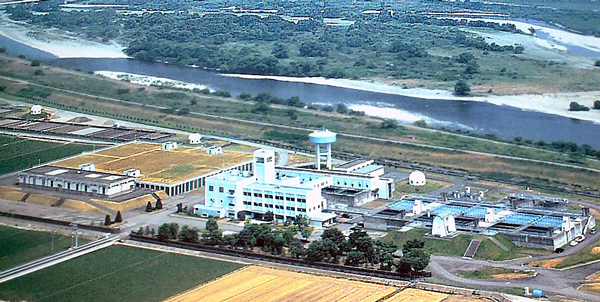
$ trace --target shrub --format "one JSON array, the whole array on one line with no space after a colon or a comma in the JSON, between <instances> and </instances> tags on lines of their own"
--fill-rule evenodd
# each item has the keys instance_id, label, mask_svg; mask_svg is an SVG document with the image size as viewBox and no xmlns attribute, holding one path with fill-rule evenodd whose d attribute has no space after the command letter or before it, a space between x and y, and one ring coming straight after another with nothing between
<instances>
[{"instance_id":1,"label":"shrub","mask_svg":"<svg viewBox=\"0 0 600 302\"><path fill-rule=\"evenodd\" d=\"M576 102L571 102L569 107L569 111L588 111L590 110L589 107L584 106Z\"/></svg>"}]
</instances>

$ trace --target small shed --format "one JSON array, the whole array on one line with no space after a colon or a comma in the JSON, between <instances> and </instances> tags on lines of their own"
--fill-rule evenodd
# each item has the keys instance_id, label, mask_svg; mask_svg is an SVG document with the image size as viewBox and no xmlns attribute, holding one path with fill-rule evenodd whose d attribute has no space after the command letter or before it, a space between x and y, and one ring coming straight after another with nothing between
<instances>
[{"instance_id":1,"label":"small shed","mask_svg":"<svg viewBox=\"0 0 600 302\"><path fill-rule=\"evenodd\" d=\"M138 169L130 169L125 171L124 170L124 175L132 177L136 177L136 178L141 176L141 171Z\"/></svg>"},{"instance_id":2,"label":"small shed","mask_svg":"<svg viewBox=\"0 0 600 302\"><path fill-rule=\"evenodd\" d=\"M453 216L450 212L446 212L436 216L433 220L432 231L432 235L438 235L444 237L456 232L455 220Z\"/></svg>"},{"instance_id":3,"label":"small shed","mask_svg":"<svg viewBox=\"0 0 600 302\"><path fill-rule=\"evenodd\" d=\"M426 178L424 173L420 171L415 171L409 174L409 185L416 186L422 186L426 185Z\"/></svg>"},{"instance_id":4,"label":"small shed","mask_svg":"<svg viewBox=\"0 0 600 302\"><path fill-rule=\"evenodd\" d=\"M178 146L177 142L166 142L162 144L162 149L165 150L174 150L178 148Z\"/></svg>"},{"instance_id":5,"label":"small shed","mask_svg":"<svg viewBox=\"0 0 600 302\"><path fill-rule=\"evenodd\" d=\"M207 148L207 153L210 155L219 155L223 154L223 148L220 146L214 146Z\"/></svg>"},{"instance_id":6,"label":"small shed","mask_svg":"<svg viewBox=\"0 0 600 302\"><path fill-rule=\"evenodd\" d=\"M191 144L200 144L202 137L199 133L193 133L188 136L189 142Z\"/></svg>"},{"instance_id":7,"label":"small shed","mask_svg":"<svg viewBox=\"0 0 600 302\"><path fill-rule=\"evenodd\" d=\"M34 115L38 115L42 114L42 106L38 105L34 105L32 106L31 106L30 110L30 114Z\"/></svg>"}]
</instances>

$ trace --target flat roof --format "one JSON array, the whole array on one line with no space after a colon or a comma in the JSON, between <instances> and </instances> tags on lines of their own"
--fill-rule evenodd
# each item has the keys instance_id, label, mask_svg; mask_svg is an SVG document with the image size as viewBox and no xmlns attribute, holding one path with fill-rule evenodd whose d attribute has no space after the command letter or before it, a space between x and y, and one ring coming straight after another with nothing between
<instances>
[{"instance_id":1,"label":"flat roof","mask_svg":"<svg viewBox=\"0 0 600 302\"><path fill-rule=\"evenodd\" d=\"M363 164L367 162L372 161L372 159L356 159L349 162L343 164L335 168L338 169L348 169L353 167L359 165Z\"/></svg>"},{"instance_id":2,"label":"flat roof","mask_svg":"<svg viewBox=\"0 0 600 302\"><path fill-rule=\"evenodd\" d=\"M307 169L291 167L286 167L278 166L274 169L282 171L292 171L300 173L310 173L326 175L345 177L361 178L366 179L372 179L375 177L373 176L372 176L357 174L350 172L331 170L319 170Z\"/></svg>"},{"instance_id":3,"label":"flat roof","mask_svg":"<svg viewBox=\"0 0 600 302\"><path fill-rule=\"evenodd\" d=\"M41 166L24 171L23 173L33 174L43 176L50 177L54 176L55 177L73 180L78 181L88 181L98 183L102 183L109 184L125 180L133 180L133 178L121 175L117 175L109 173L100 172L94 171L88 171L80 170L72 168L66 168L54 166Z\"/></svg>"},{"instance_id":4,"label":"flat roof","mask_svg":"<svg viewBox=\"0 0 600 302\"><path fill-rule=\"evenodd\" d=\"M163 150L161 143L154 143L132 142L93 153L86 154L73 158L61 161L53 164L60 167L77 168L81 164L90 163L95 164L96 171L121 175L127 170L136 169L140 170L141 176L136 180L148 182L160 183L168 185L173 184L238 164L244 163L252 160L253 156L247 153L227 152L220 155L208 155L205 149L199 148L180 147L173 150Z\"/></svg>"},{"instance_id":5,"label":"flat roof","mask_svg":"<svg viewBox=\"0 0 600 302\"><path fill-rule=\"evenodd\" d=\"M364 167L351 172L351 173L364 174L368 174L377 170L384 168L383 166L377 165L371 165Z\"/></svg>"}]
</instances>

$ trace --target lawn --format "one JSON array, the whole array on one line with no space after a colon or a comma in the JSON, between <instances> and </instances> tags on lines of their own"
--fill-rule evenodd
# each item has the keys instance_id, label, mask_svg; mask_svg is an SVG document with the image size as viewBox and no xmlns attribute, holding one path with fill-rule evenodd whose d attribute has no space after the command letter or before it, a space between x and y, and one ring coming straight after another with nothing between
<instances>
[{"instance_id":1,"label":"lawn","mask_svg":"<svg viewBox=\"0 0 600 302\"><path fill-rule=\"evenodd\" d=\"M94 146L73 143L53 142L26 139L15 136L5 135L0 135L0 174L4 174L32 167L40 163L44 163L58 159L78 154L85 151L92 150Z\"/></svg>"},{"instance_id":2,"label":"lawn","mask_svg":"<svg viewBox=\"0 0 600 302\"><path fill-rule=\"evenodd\" d=\"M169 253L122 246L113 246L21 277L4 283L0 284L0 300L19 301L71 301L75 302L84 301L108 302L121 301L161 301L178 293L185 291L242 267L242 265Z\"/></svg>"},{"instance_id":3,"label":"lawn","mask_svg":"<svg viewBox=\"0 0 600 302\"><path fill-rule=\"evenodd\" d=\"M62 251L71 247L71 237L55 234L54 237L54 248L52 251L52 233L37 231L32 231L4 226L0 226L0 271L2 271L33 260L55 253ZM79 242L84 243L85 241L80 239Z\"/></svg>"},{"instance_id":4,"label":"lawn","mask_svg":"<svg viewBox=\"0 0 600 302\"><path fill-rule=\"evenodd\" d=\"M488 268L483 270L473 271L464 271L457 274L461 277L472 279L516 279L529 277L534 275L534 271L530 271L516 270L500 268Z\"/></svg>"},{"instance_id":5,"label":"lawn","mask_svg":"<svg viewBox=\"0 0 600 302\"><path fill-rule=\"evenodd\" d=\"M425 242L425 250L432 254L462 257L472 239L478 239L482 241L480 246L477 251L475 258L480 259L486 259L499 261L503 260L512 259L522 256L517 249L507 252L502 249L485 236L478 236L470 234L461 234L449 240L438 239L423 237L431 231L424 229L418 229L416 228L404 233L402 236L395 235L395 231L387 235L382 239L390 240L396 237L396 241L401 248L406 241L417 239ZM500 235L495 237L510 248L514 248L513 244L508 245Z\"/></svg>"},{"instance_id":6,"label":"lawn","mask_svg":"<svg viewBox=\"0 0 600 302\"><path fill-rule=\"evenodd\" d=\"M420 194L427 194L432 192L438 190L452 186L452 184L447 182L440 181L428 179L426 185L417 187L409 185L407 182L400 182L396 184L395 193L394 192L395 197L400 197L404 195L417 193Z\"/></svg>"}]
</instances>

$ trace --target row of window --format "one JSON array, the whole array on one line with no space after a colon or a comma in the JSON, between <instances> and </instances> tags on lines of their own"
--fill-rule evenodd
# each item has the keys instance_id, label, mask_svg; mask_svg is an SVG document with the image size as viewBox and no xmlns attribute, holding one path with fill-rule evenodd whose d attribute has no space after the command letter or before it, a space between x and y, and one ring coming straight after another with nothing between
<instances>
[{"instance_id":1,"label":"row of window","mask_svg":"<svg viewBox=\"0 0 600 302\"><path fill-rule=\"evenodd\" d=\"M262 207L263 205L262 203L253 202L249 201L243 201L243 204L249 206L253 206L251 205L258 207ZM288 206L286 207L285 208L285 210L290 211L306 212L306 209L304 208L297 208ZM267 208L274 208L278 210L284 210L284 207L284 206L281 205L265 204L264 205Z\"/></svg>"},{"instance_id":2,"label":"row of window","mask_svg":"<svg viewBox=\"0 0 600 302\"><path fill-rule=\"evenodd\" d=\"M284 200L284 197L281 195L264 194L260 193L253 193L245 191L243 193L244 196L253 196L259 198L271 199L280 200ZM306 203L306 199L305 198L285 197L286 202L287 201L296 201L302 203Z\"/></svg>"}]
</instances>

